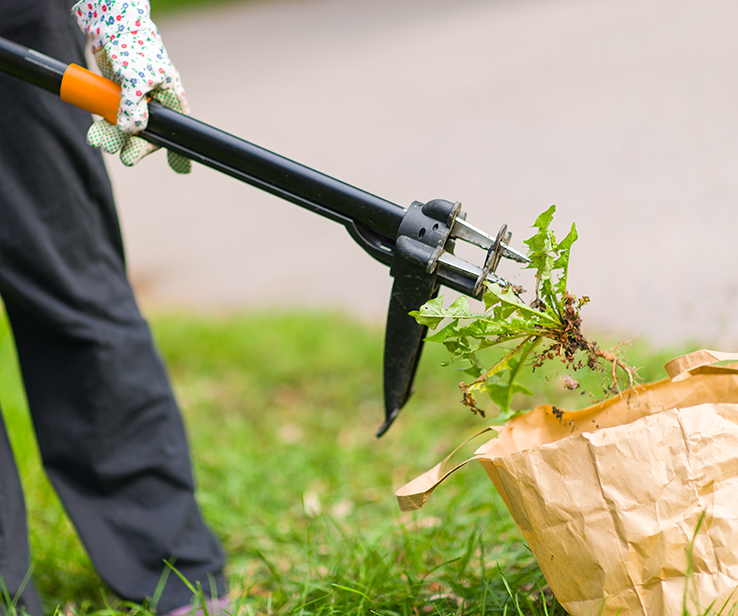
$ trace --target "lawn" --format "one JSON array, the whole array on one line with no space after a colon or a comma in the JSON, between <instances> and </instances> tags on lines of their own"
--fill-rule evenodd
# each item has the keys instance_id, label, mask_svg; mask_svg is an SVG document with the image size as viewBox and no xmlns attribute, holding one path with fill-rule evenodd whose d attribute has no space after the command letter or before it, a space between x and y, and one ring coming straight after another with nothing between
<instances>
[{"instance_id":1,"label":"lawn","mask_svg":"<svg viewBox=\"0 0 738 616\"><path fill-rule=\"evenodd\" d=\"M373 436L382 419L381 394L382 331L334 314L296 312L282 315L246 314L227 318L157 315L151 323L168 366L188 425L203 513L229 553L228 575L235 607L243 614L564 614L552 596L514 523L480 466L471 465L448 480L420 513L400 514L392 491L432 465L486 422L458 404L458 370L439 367L446 351L428 346L416 383L417 392L388 434L379 440ZM101 585L40 468L7 324L0 325L0 396L26 490L36 581L51 612L58 606L83 614L103 609L108 601L122 609ZM571 409L584 402L579 396L567 392L555 373L539 373L527 382L536 395L528 404L546 400ZM675 351L654 352L642 344L632 346L627 357L640 367L644 380L662 377L661 366Z\"/></svg>"},{"instance_id":2,"label":"lawn","mask_svg":"<svg viewBox=\"0 0 738 616\"><path fill-rule=\"evenodd\" d=\"M152 18L155 20L162 16L168 16L172 14L187 11L202 9L209 7L227 4L246 3L260 2L265 0L152 0L151 5L151 10Z\"/></svg>"}]
</instances>

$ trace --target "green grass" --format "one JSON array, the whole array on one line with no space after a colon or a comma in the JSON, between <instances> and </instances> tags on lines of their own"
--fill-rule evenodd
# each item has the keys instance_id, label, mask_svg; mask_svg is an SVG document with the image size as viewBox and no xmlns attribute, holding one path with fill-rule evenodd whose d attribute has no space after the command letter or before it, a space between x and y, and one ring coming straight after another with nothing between
<instances>
[{"instance_id":1,"label":"green grass","mask_svg":"<svg viewBox=\"0 0 738 616\"><path fill-rule=\"evenodd\" d=\"M152 18L156 20L163 16L168 16L179 12L188 11L227 4L248 3L258 2L266 0L152 0L151 5L151 10Z\"/></svg>"},{"instance_id":2,"label":"green grass","mask_svg":"<svg viewBox=\"0 0 738 616\"><path fill-rule=\"evenodd\" d=\"M153 318L153 328L170 371L190 432L201 508L229 555L228 574L235 605L244 614L549 614L564 614L548 589L516 526L480 466L473 465L452 477L419 513L400 514L392 491L435 463L485 422L457 404L457 369L439 367L445 351L429 345L416 382L417 393L383 440L373 436L382 419L381 396L382 332L338 315L295 313L276 316L254 314L228 318L199 318L168 315ZM104 600L113 601L96 576L41 469L6 323L0 323L0 397L26 490L36 580L50 611L64 604L83 614L104 608ZM586 398L567 393L551 371L528 381L536 392L535 401L546 400L568 408L587 403ZM678 351L654 352L638 344L628 353L646 381L661 377L661 365Z\"/></svg>"}]
</instances>

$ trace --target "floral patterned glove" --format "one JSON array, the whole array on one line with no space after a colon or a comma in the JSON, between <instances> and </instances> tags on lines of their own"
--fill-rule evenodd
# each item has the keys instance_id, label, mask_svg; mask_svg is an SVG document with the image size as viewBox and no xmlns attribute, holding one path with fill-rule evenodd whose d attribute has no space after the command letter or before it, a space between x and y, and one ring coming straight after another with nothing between
<instances>
[{"instance_id":1,"label":"floral patterned glove","mask_svg":"<svg viewBox=\"0 0 738 616\"><path fill-rule=\"evenodd\" d=\"M92 42L92 53L103 76L121 85L121 97L116 127L104 120L96 121L88 131L87 140L90 145L101 148L111 154L120 151L120 159L130 167L158 148L134 135L147 127L148 117L147 97L150 96L166 106L187 114L189 110L179 75L169 58L155 24L151 20L148 0L82 0L73 7L73 14L79 26ZM168 163L177 173L190 173L191 160L168 151Z\"/></svg>"}]
</instances>

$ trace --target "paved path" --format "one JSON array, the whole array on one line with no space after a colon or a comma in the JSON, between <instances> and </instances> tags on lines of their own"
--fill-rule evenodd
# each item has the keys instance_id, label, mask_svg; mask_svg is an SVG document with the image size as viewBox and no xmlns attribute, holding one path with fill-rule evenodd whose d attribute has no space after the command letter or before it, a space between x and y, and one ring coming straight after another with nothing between
<instances>
[{"instance_id":1,"label":"paved path","mask_svg":"<svg viewBox=\"0 0 738 616\"><path fill-rule=\"evenodd\" d=\"M557 225L562 233L576 220L581 238L572 256L571 289L593 298L584 315L589 327L629 336L647 336L659 344L693 338L734 348L738 345L738 79L738 3L728 0L413 0L273 0L269 2L224 6L209 14L191 13L162 20L159 24L172 56L182 73L195 117L401 204L438 197L463 201L471 222L492 232L507 221L519 247L536 215L553 202L558 205ZM130 171L110 162L127 242L131 274L146 308L172 306L211 310L274 306L343 309L381 321L391 285L387 270L364 254L340 227L201 166L187 179L165 171L162 155Z\"/></svg>"}]
</instances>

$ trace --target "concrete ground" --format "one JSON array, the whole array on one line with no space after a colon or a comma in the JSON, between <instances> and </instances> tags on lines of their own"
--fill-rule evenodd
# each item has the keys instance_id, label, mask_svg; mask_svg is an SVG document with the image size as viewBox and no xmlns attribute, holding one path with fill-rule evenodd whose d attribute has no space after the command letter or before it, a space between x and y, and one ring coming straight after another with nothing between
<instances>
[{"instance_id":1,"label":"concrete ground","mask_svg":"<svg viewBox=\"0 0 738 616\"><path fill-rule=\"evenodd\" d=\"M593 298L583 315L590 329L611 331L622 337L646 337L661 345L691 339L735 350L738 341L738 182L738 4L729 0L388 0L273 0L225 6L161 19L159 25L170 54L182 74L195 117L404 206L413 201L440 197L463 202L469 221L493 233L506 221L519 248L536 216L554 202L558 207L556 227L563 235L574 220L581 235L572 255L570 289ZM273 307L316 307L348 311L370 320L383 320L391 283L387 269L362 252L340 226L201 166L186 178L167 171L160 153L130 171L111 158L111 169L123 223L131 274L145 309L171 307L210 311ZM517 269L508 266L502 273L513 279Z\"/></svg>"}]
</instances>

